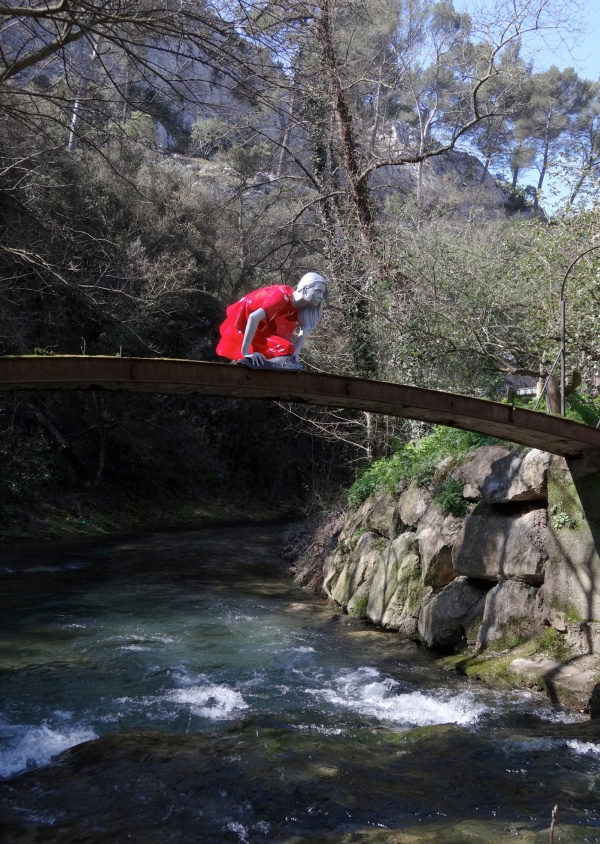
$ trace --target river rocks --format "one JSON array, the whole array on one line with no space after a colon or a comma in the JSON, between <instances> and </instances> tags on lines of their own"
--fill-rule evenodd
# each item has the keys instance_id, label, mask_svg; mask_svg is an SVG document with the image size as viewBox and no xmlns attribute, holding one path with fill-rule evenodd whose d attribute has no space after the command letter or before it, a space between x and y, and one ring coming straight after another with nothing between
<instances>
[{"instance_id":1,"label":"river rocks","mask_svg":"<svg viewBox=\"0 0 600 844\"><path fill-rule=\"evenodd\" d=\"M400 517L397 506L397 503L390 494L378 496L371 501L371 505L364 514L363 520L365 525L375 532L392 540L397 534L400 523Z\"/></svg>"},{"instance_id":2,"label":"river rocks","mask_svg":"<svg viewBox=\"0 0 600 844\"><path fill-rule=\"evenodd\" d=\"M471 584L466 577L460 577L448 585L439 593L427 601L422 607L418 622L418 630L421 637L428 647L440 650L448 650L452 648L465 637L466 630L476 615L482 600L482 592Z\"/></svg>"},{"instance_id":3,"label":"river rocks","mask_svg":"<svg viewBox=\"0 0 600 844\"><path fill-rule=\"evenodd\" d=\"M366 529L385 537L392 539L397 535L400 524L400 516L396 501L388 494L383 494L366 500L347 521L340 534L340 541L352 546L357 536L357 530L362 532Z\"/></svg>"},{"instance_id":4,"label":"river rocks","mask_svg":"<svg viewBox=\"0 0 600 844\"><path fill-rule=\"evenodd\" d=\"M512 512L500 512L478 506L465 520L461 531L453 547L452 555L454 567L458 573L471 577L492 580L512 578L533 584L542 584L544 576L544 566L549 557L547 531L547 512L544 507Z\"/></svg>"},{"instance_id":5,"label":"river rocks","mask_svg":"<svg viewBox=\"0 0 600 844\"><path fill-rule=\"evenodd\" d=\"M589 708L592 717L598 717L597 708L598 693L594 696L598 674L600 670L600 658L596 656L582 656L574 660L563 662L541 655L528 658L517 658L509 663L509 672L525 681L526 685L546 691L550 700L561 705L584 710Z\"/></svg>"},{"instance_id":6,"label":"river rocks","mask_svg":"<svg viewBox=\"0 0 600 844\"><path fill-rule=\"evenodd\" d=\"M551 541L550 556L546 569L546 581L544 589L544 602L547 614L552 610L561 614L566 619L572 621L600 621L600 471L599 458L572 460L569 467L562 458L553 457L548 473L548 507Z\"/></svg>"},{"instance_id":7,"label":"river rocks","mask_svg":"<svg viewBox=\"0 0 600 844\"><path fill-rule=\"evenodd\" d=\"M480 649L499 639L507 632L513 635L517 634L521 637L531 636L541 631L541 624L536 624L534 620L537 593L537 589L524 583L510 580L504 580L499 583L487 593L483 617L476 640L476 647Z\"/></svg>"},{"instance_id":8,"label":"river rocks","mask_svg":"<svg viewBox=\"0 0 600 844\"><path fill-rule=\"evenodd\" d=\"M552 455L532 448L523 458L514 453L509 453L494 463L494 471L485 479L482 489L483 499L488 503L497 504L521 501L540 500L547 500L547 475Z\"/></svg>"},{"instance_id":9,"label":"river rocks","mask_svg":"<svg viewBox=\"0 0 600 844\"><path fill-rule=\"evenodd\" d=\"M590 654L600 654L600 623L585 622L581 623L567 622L565 633L565 643L570 650L575 654L585 655Z\"/></svg>"},{"instance_id":10,"label":"river rocks","mask_svg":"<svg viewBox=\"0 0 600 844\"><path fill-rule=\"evenodd\" d=\"M366 607L370 584L373 578L376 566L382 554L383 547L381 537L371 532L367 532L360 535L353 550L349 551L345 546L338 547L332 556L328 557L326 563L326 578L324 587L332 599L352 613L363 614Z\"/></svg>"}]
</instances>

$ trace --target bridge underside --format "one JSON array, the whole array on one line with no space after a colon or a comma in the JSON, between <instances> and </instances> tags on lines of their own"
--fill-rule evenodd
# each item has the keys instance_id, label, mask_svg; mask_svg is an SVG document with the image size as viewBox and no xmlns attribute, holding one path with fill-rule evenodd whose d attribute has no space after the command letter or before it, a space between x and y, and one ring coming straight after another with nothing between
<instances>
[{"instance_id":1,"label":"bridge underside","mask_svg":"<svg viewBox=\"0 0 600 844\"><path fill-rule=\"evenodd\" d=\"M572 458L592 452L600 452L600 430L562 418L476 398L415 387L327 374L265 370L251 370L242 366L186 360L76 356L0 357L0 391L31 390L103 390L177 394L211 395L274 400L364 411L452 426L496 437Z\"/></svg>"}]
</instances>

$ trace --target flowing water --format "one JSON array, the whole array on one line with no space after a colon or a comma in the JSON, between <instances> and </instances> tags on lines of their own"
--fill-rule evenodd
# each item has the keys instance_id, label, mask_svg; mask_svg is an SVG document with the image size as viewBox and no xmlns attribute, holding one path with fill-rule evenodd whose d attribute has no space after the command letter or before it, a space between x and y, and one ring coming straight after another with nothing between
<instances>
[{"instance_id":1,"label":"flowing water","mask_svg":"<svg viewBox=\"0 0 600 844\"><path fill-rule=\"evenodd\" d=\"M104 540L100 542L0 550L0 842L144 842L231 842L237 844L324 842L549 842L552 807L558 805L554 842L600 842L600 726L553 710L543 699L527 692L493 693L439 669L425 650L337 613L320 599L293 585L279 556L282 527L245 524Z\"/></svg>"}]
</instances>

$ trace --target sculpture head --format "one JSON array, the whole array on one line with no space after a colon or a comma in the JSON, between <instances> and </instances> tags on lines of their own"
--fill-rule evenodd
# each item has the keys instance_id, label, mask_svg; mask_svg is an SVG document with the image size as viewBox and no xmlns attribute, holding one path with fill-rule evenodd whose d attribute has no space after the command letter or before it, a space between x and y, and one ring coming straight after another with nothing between
<instances>
[{"instance_id":1,"label":"sculpture head","mask_svg":"<svg viewBox=\"0 0 600 844\"><path fill-rule=\"evenodd\" d=\"M312 331L321 320L324 300L328 297L328 285L326 279L316 272L309 272L302 276L295 289L293 296L293 302L298 311L298 318L300 326L305 333Z\"/></svg>"}]
</instances>

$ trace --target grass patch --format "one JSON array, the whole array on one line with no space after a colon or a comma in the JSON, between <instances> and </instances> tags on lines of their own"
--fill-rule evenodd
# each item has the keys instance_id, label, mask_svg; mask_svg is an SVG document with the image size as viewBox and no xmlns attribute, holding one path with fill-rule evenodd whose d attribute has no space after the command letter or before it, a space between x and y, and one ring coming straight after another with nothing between
<instances>
[{"instance_id":1,"label":"grass patch","mask_svg":"<svg viewBox=\"0 0 600 844\"><path fill-rule=\"evenodd\" d=\"M349 492L348 502L351 509L355 509L370 496L379 492L388 492L396 495L399 488L415 483L425 487L432 483L437 465L446 457L451 456L457 461L470 451L484 445L497 444L502 441L475 433L437 425L434 432L415 443L402 444L392 456L375 460L356 480ZM446 495L446 501L456 498L456 489L452 488Z\"/></svg>"}]
</instances>

